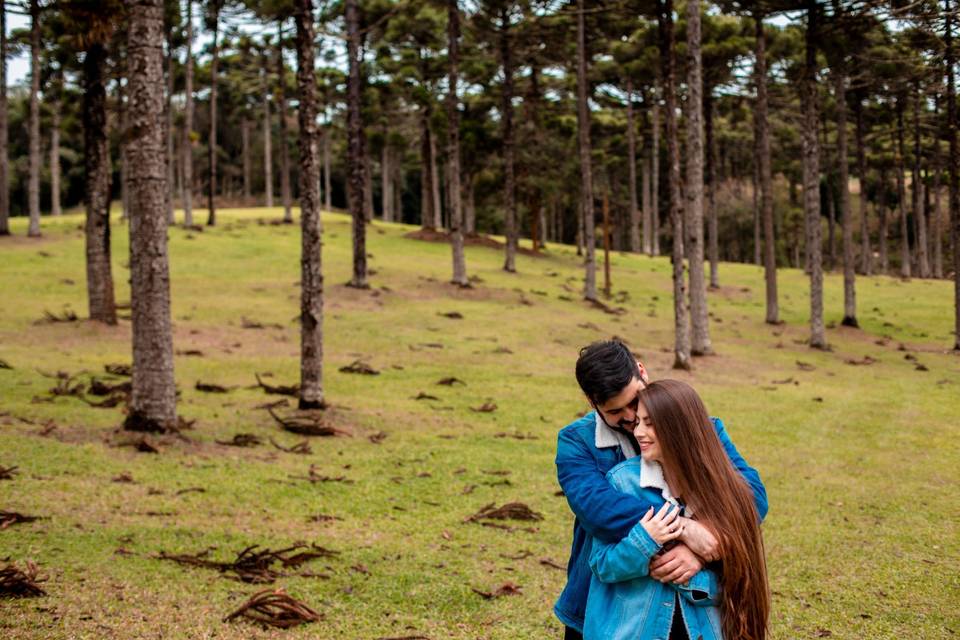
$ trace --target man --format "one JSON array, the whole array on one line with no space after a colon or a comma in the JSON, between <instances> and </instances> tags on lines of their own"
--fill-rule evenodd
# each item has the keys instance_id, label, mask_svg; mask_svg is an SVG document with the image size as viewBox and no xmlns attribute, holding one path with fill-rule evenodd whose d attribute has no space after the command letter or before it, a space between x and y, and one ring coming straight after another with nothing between
<instances>
[{"instance_id":1,"label":"man","mask_svg":"<svg viewBox=\"0 0 960 640\"><path fill-rule=\"evenodd\" d=\"M559 433L556 460L559 483L575 516L571 554L568 566L568 582L553 610L565 627L565 640L580 640L591 574L589 563L589 541L591 536L608 543L622 540L652 505L638 498L617 492L606 480L605 473L617 464L640 453L632 430L637 424L638 395L648 381L647 373L624 343L618 340L596 342L582 349L576 365L576 379L594 410L566 427ZM652 560L649 569L650 576L662 582L685 583L708 562L719 559L717 540L707 528L694 520L684 518L684 534L676 545ZM747 465L734 446L719 419L713 418L714 427L731 461L751 487L761 520L767 513L766 492L757 472Z\"/></svg>"}]
</instances>

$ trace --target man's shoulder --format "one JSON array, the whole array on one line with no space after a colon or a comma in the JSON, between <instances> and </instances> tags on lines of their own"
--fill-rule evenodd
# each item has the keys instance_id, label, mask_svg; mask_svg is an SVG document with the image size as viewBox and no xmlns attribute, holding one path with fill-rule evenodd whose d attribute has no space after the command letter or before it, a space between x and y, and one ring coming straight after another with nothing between
<instances>
[{"instance_id":1,"label":"man's shoulder","mask_svg":"<svg viewBox=\"0 0 960 640\"><path fill-rule=\"evenodd\" d=\"M589 441L593 440L592 436L595 430L596 420L594 411L590 411L583 416L565 426L560 430L559 435L560 439L571 438L582 438L589 434L590 436Z\"/></svg>"}]
</instances>

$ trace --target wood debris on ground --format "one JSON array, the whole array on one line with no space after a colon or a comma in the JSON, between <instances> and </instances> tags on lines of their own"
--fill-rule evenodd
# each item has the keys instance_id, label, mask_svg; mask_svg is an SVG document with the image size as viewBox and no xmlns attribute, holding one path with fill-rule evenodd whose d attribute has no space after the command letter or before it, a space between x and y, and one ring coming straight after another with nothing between
<instances>
[{"instance_id":1,"label":"wood debris on ground","mask_svg":"<svg viewBox=\"0 0 960 640\"><path fill-rule=\"evenodd\" d=\"M254 584L272 583L278 578L285 575L280 569L297 568L308 561L319 558L327 558L336 556L340 553L315 544L308 545L300 543L275 551L268 548L257 550L260 545L252 545L244 549L230 562L215 561L208 558L209 550L205 550L195 554L170 554L162 551L155 557L184 565L216 570L242 582ZM274 568L274 564L279 564L279 568Z\"/></svg>"},{"instance_id":2,"label":"wood debris on ground","mask_svg":"<svg viewBox=\"0 0 960 640\"><path fill-rule=\"evenodd\" d=\"M479 511L465 519L464 522L476 522L482 520L509 520L538 521L543 520L543 516L533 510L528 506L521 502L511 502L498 507L493 503L484 506Z\"/></svg>"},{"instance_id":3,"label":"wood debris on ground","mask_svg":"<svg viewBox=\"0 0 960 640\"><path fill-rule=\"evenodd\" d=\"M304 603L286 594L282 587L274 590L267 589L256 593L252 596L237 609L224 618L226 622L242 617L265 626L270 626L284 629L320 620L322 616Z\"/></svg>"},{"instance_id":4,"label":"wood debris on ground","mask_svg":"<svg viewBox=\"0 0 960 640\"><path fill-rule=\"evenodd\" d=\"M284 430L300 435L325 437L334 436L353 436L349 432L341 429L324 424L322 416L316 412L307 412L281 417L268 407L267 411Z\"/></svg>"},{"instance_id":5,"label":"wood debris on ground","mask_svg":"<svg viewBox=\"0 0 960 640\"><path fill-rule=\"evenodd\" d=\"M492 591L486 591L475 588L470 589L475 593L486 599L493 599L505 596L516 595L522 595L522 587L514 582L507 581Z\"/></svg>"},{"instance_id":6,"label":"wood debris on ground","mask_svg":"<svg viewBox=\"0 0 960 640\"><path fill-rule=\"evenodd\" d=\"M261 388L268 394L292 396L295 397L299 395L299 385L269 385L263 382L259 373L255 373L255 377L260 388Z\"/></svg>"},{"instance_id":7,"label":"wood debris on ground","mask_svg":"<svg viewBox=\"0 0 960 640\"><path fill-rule=\"evenodd\" d=\"M262 439L253 434L247 433L239 433L234 435L232 439L227 441L219 440L215 440L216 443L227 446L240 447L254 447L262 444Z\"/></svg>"},{"instance_id":8,"label":"wood debris on ground","mask_svg":"<svg viewBox=\"0 0 960 640\"><path fill-rule=\"evenodd\" d=\"M19 512L0 510L0 530L7 529L10 525L33 522L40 519L41 517L25 515Z\"/></svg>"},{"instance_id":9,"label":"wood debris on ground","mask_svg":"<svg viewBox=\"0 0 960 640\"><path fill-rule=\"evenodd\" d=\"M47 579L39 576L37 565L33 562L28 560L22 570L14 563L0 569L0 598L38 597L46 595L45 590L39 585Z\"/></svg>"},{"instance_id":10,"label":"wood debris on ground","mask_svg":"<svg viewBox=\"0 0 960 640\"><path fill-rule=\"evenodd\" d=\"M350 364L342 367L338 370L343 373L348 373L364 375L380 375L380 372L367 363L361 360L355 360Z\"/></svg>"}]
</instances>

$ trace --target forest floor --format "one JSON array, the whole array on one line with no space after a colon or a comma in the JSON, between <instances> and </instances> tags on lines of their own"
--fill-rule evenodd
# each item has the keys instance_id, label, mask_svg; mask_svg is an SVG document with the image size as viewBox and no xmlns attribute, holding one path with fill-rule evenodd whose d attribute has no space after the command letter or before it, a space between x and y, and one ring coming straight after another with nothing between
<instances>
[{"instance_id":1,"label":"forest floor","mask_svg":"<svg viewBox=\"0 0 960 640\"><path fill-rule=\"evenodd\" d=\"M473 290L449 286L450 247L404 237L412 228L375 222L368 230L372 289L347 289L350 266L350 222L344 215L324 215L325 382L330 424L350 434L309 440L310 455L281 451L305 439L282 430L261 404L285 399L256 387L255 372L271 386L299 381L299 227L274 224L280 209L222 210L216 229L169 231L178 413L196 423L181 438L151 438L159 453L143 453L123 445L122 408L92 408L72 391L79 382L126 380L103 372L106 364L131 362L129 319L110 329L86 321L44 322L44 312L86 314L82 216L45 219L43 239L0 238L0 358L13 368L0 368L0 467L19 467L0 483L0 510L42 518L0 529L0 560L38 563L46 597L0 601L0 638L557 638L561 632L551 608L563 585L573 518L557 487L554 463L556 432L587 409L572 374L579 347L614 334L627 339L655 377L677 377L694 383L766 484L771 508L764 529L773 594L773 638L953 638L960 632L960 399L960 357L952 353L952 288L950 283L877 277L857 279L860 331L842 327L842 279L836 272L825 279L829 353L807 348L807 280L796 270L780 271L782 326L765 326L763 275L758 266L721 264L721 289L709 295L714 356L697 358L692 373L673 372L670 264L668 259L614 254L612 315L581 301L582 268L571 247L550 245L543 257L517 256L518 274L503 273L501 251L478 245L466 249ZM283 569L272 585L242 583L215 569L182 565L157 556L209 551L208 560L228 562L250 545L279 550L303 541L338 553ZM223 618L257 590L280 586L323 616L313 624L279 632ZM127 226L114 221L113 265L118 301L129 302ZM483 507L521 501L544 518L538 521L464 521ZM254 434L263 444L247 448L223 445L237 434ZM374 376L339 371L358 359L380 372ZM200 392L196 383L223 385L227 393ZM15 218L12 229L22 236L26 221ZM437 384L452 376L464 383Z\"/></svg>"}]
</instances>

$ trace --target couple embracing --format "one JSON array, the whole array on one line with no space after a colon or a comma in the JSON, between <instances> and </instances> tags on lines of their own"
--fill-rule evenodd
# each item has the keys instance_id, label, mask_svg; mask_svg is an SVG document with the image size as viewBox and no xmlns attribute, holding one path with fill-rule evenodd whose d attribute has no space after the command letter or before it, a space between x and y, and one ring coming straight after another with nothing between
<instances>
[{"instance_id":1,"label":"couple embracing","mask_svg":"<svg viewBox=\"0 0 960 640\"><path fill-rule=\"evenodd\" d=\"M621 341L596 342L582 349L576 367L576 378L594 411L564 428L559 434L556 460L558 479L575 517L567 584L555 606L555 613L565 626L565 640L762 640L766 638L770 601L760 524L767 511L766 491L755 469L748 466L731 441L719 419L709 417L701 399L688 384L674 380L648 381L646 371Z\"/></svg>"}]
</instances>

